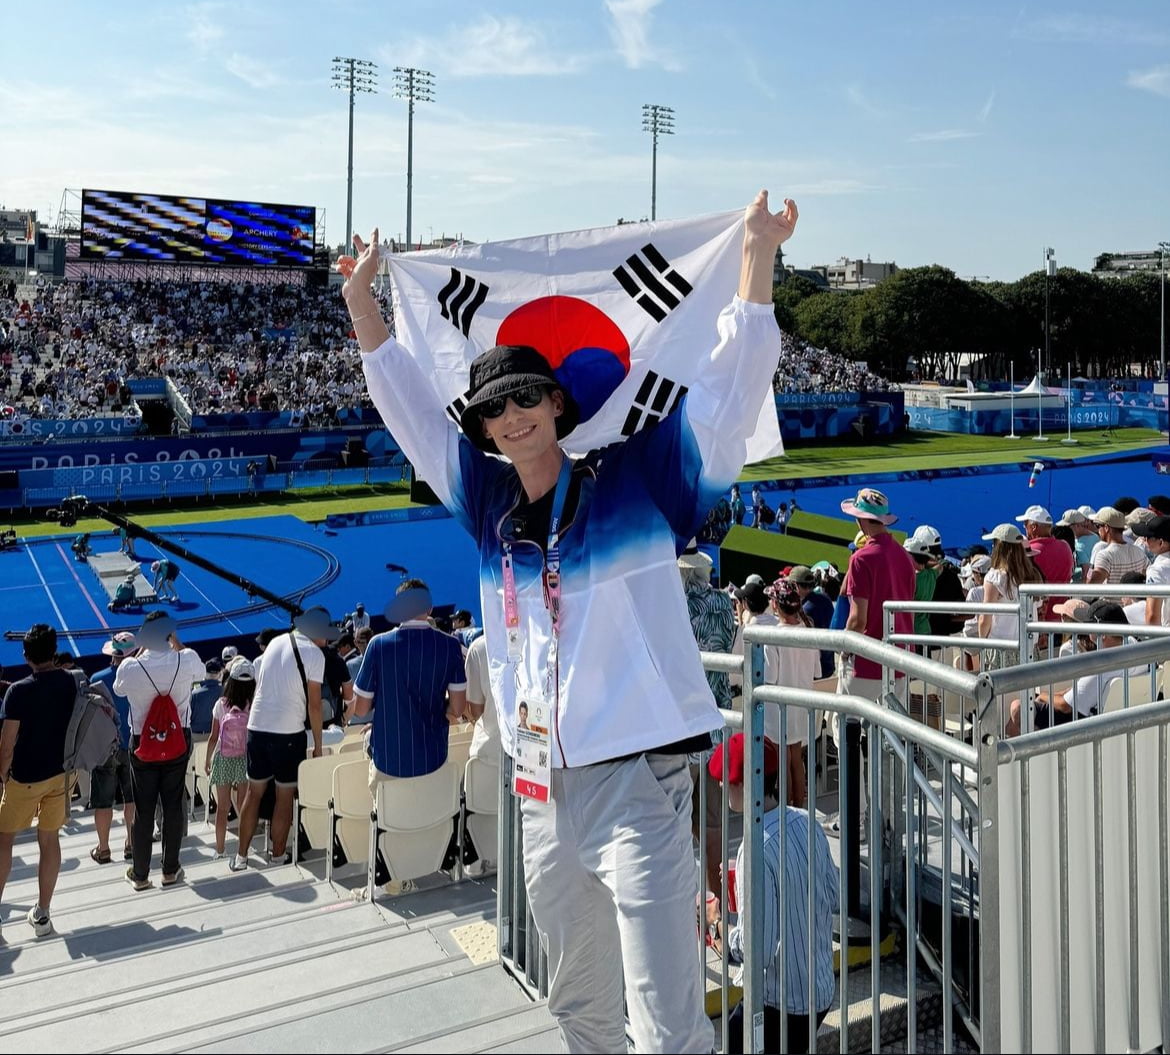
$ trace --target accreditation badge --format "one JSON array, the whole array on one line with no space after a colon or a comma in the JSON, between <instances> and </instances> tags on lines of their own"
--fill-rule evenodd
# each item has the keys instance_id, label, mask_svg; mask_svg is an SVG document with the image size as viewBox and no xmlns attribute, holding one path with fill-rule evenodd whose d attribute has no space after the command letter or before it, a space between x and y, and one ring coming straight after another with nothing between
<instances>
[{"instance_id":1,"label":"accreditation badge","mask_svg":"<svg viewBox=\"0 0 1170 1055\"><path fill-rule=\"evenodd\" d=\"M522 698L518 701L513 740L513 793L520 797L548 803L551 795L551 739L549 729L551 718L551 708L547 702L537 699Z\"/></svg>"}]
</instances>

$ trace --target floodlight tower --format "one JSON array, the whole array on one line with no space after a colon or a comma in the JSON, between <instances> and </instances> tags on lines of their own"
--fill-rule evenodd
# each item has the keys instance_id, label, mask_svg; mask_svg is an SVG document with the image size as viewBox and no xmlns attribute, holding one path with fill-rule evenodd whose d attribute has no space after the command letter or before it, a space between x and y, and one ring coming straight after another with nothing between
<instances>
[{"instance_id":1,"label":"floodlight tower","mask_svg":"<svg viewBox=\"0 0 1170 1055\"><path fill-rule=\"evenodd\" d=\"M377 65L371 61L348 57L334 57L332 61L332 83L334 88L348 92L349 100L348 156L347 177L347 216L346 221L345 252L352 252L352 209L354 118L355 97L357 93L375 93L377 89Z\"/></svg>"},{"instance_id":2,"label":"floodlight tower","mask_svg":"<svg viewBox=\"0 0 1170 1055\"><path fill-rule=\"evenodd\" d=\"M405 98L408 103L408 147L407 170L406 225L406 242L408 251L412 243L412 195L413 173L413 117L416 102L434 102L433 74L425 70L408 67L395 67L394 94L396 98Z\"/></svg>"},{"instance_id":3,"label":"floodlight tower","mask_svg":"<svg viewBox=\"0 0 1170 1055\"><path fill-rule=\"evenodd\" d=\"M651 220L656 219L656 162L659 136L674 134L674 110L670 107L658 104L644 104L642 108L642 129L652 135L652 187Z\"/></svg>"}]
</instances>

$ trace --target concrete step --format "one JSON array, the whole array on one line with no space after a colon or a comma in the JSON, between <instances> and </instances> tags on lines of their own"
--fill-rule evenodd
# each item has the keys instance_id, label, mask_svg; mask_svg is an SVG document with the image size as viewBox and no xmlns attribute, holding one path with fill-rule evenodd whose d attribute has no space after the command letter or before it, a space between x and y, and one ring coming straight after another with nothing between
<instances>
[{"instance_id":1,"label":"concrete step","mask_svg":"<svg viewBox=\"0 0 1170 1055\"><path fill-rule=\"evenodd\" d=\"M462 1026L435 1032L427 1037L417 1038L401 1046L392 1046L371 1049L378 1052L422 1053L454 1053L510 1050L551 1051L559 1048L559 1032L545 1004L541 1002L518 1008L505 1008L483 1018L468 1022ZM538 1037L547 1038L551 1031L553 1042L539 1047L517 1048L509 1046L533 1040Z\"/></svg>"},{"instance_id":2,"label":"concrete step","mask_svg":"<svg viewBox=\"0 0 1170 1055\"><path fill-rule=\"evenodd\" d=\"M305 912L292 913L209 934L204 938L123 952L125 961L113 978L108 971L82 970L79 964L13 977L0 985L3 996L0 1031L31 1028L100 1011L107 1006L177 990L194 991L211 982L243 978L296 959L309 959L394 933L373 909L355 902L336 902ZM50 978L63 984L47 985Z\"/></svg>"},{"instance_id":3,"label":"concrete step","mask_svg":"<svg viewBox=\"0 0 1170 1055\"><path fill-rule=\"evenodd\" d=\"M109 1002L91 1012L34 1026L9 1028L0 1039L0 1051L56 1050L98 1052L190 1050L192 1039L216 1038L258 1021L279 1029L284 1039L279 1044L254 1050L280 1050L296 1046L303 1031L290 1027L292 1022L305 1017L306 1009L333 1007L350 992L367 993L412 980L423 967L448 967L448 958L429 934L387 930L358 943L346 943L311 956L297 955L275 961L260 970L245 973L233 972L180 986L147 987L145 992Z\"/></svg>"},{"instance_id":4,"label":"concrete step","mask_svg":"<svg viewBox=\"0 0 1170 1055\"><path fill-rule=\"evenodd\" d=\"M416 967L408 977L380 979L373 978L342 993L323 992L301 1001L295 1011L238 1018L214 1040L194 1046L189 1041L181 1047L135 1046L126 1052L166 1051L200 1053L272 1052L303 1053L397 1051L412 1043L436 1044L424 1050L453 1051L442 1039L446 1033L463 1030L479 1020L495 1018L502 1012L528 1010L532 1005L499 966L472 967L466 961L449 963L423 971Z\"/></svg>"}]
</instances>

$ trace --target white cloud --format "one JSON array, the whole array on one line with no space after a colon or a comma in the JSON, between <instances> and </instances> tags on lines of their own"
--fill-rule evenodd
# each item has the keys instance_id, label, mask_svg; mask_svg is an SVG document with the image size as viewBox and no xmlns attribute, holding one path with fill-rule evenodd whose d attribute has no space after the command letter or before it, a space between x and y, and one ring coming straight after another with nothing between
<instances>
[{"instance_id":1,"label":"white cloud","mask_svg":"<svg viewBox=\"0 0 1170 1055\"><path fill-rule=\"evenodd\" d=\"M1152 28L1142 23L1106 15L1064 13L1032 19L1018 19L1011 36L1043 42L1163 46L1170 42L1170 32Z\"/></svg>"},{"instance_id":2,"label":"white cloud","mask_svg":"<svg viewBox=\"0 0 1170 1055\"><path fill-rule=\"evenodd\" d=\"M281 79L271 68L262 62L240 53L234 51L225 62L225 67L229 73L243 81L254 89L263 90L274 86L280 83Z\"/></svg>"},{"instance_id":3,"label":"white cloud","mask_svg":"<svg viewBox=\"0 0 1170 1055\"><path fill-rule=\"evenodd\" d=\"M677 60L663 49L652 42L652 19L654 10L663 0L604 0L604 6L611 19L610 34L626 66L634 70L655 64L673 72L682 68Z\"/></svg>"},{"instance_id":4,"label":"white cloud","mask_svg":"<svg viewBox=\"0 0 1170 1055\"><path fill-rule=\"evenodd\" d=\"M470 25L454 27L440 37L417 37L380 49L380 58L389 66L411 66L440 70L448 76L550 76L579 72L589 64L589 57L581 53L558 50L542 26L512 16L498 17L488 14Z\"/></svg>"},{"instance_id":5,"label":"white cloud","mask_svg":"<svg viewBox=\"0 0 1170 1055\"><path fill-rule=\"evenodd\" d=\"M1126 80L1126 85L1132 88L1147 91L1160 96L1170 98L1170 63L1142 71L1134 71L1129 74Z\"/></svg>"},{"instance_id":6,"label":"white cloud","mask_svg":"<svg viewBox=\"0 0 1170 1055\"><path fill-rule=\"evenodd\" d=\"M978 121L981 123L986 123L991 115L996 99L996 92L993 88L985 101L978 114Z\"/></svg>"},{"instance_id":7,"label":"white cloud","mask_svg":"<svg viewBox=\"0 0 1170 1055\"><path fill-rule=\"evenodd\" d=\"M215 17L216 13L222 9L223 4L216 2L207 2L190 5L184 10L187 20L185 35L199 53L207 52L225 36L225 30Z\"/></svg>"},{"instance_id":8,"label":"white cloud","mask_svg":"<svg viewBox=\"0 0 1170 1055\"><path fill-rule=\"evenodd\" d=\"M960 129L946 129L941 131L915 133L908 138L908 142L914 143L927 142L942 142L972 138L980 136L982 132Z\"/></svg>"}]
</instances>

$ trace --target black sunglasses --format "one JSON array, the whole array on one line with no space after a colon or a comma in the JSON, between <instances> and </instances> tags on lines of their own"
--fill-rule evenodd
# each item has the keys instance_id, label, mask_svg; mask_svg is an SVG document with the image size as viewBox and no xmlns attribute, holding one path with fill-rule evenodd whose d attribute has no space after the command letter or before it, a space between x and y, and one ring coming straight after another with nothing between
<instances>
[{"instance_id":1,"label":"black sunglasses","mask_svg":"<svg viewBox=\"0 0 1170 1055\"><path fill-rule=\"evenodd\" d=\"M479 408L480 415L485 419L494 419L499 417L505 412L507 399L511 399L518 408L530 409L538 405L542 400L546 390L546 386L540 385L532 385L505 396L495 397L483 403Z\"/></svg>"}]
</instances>

